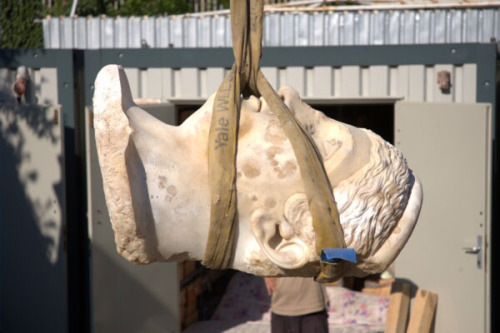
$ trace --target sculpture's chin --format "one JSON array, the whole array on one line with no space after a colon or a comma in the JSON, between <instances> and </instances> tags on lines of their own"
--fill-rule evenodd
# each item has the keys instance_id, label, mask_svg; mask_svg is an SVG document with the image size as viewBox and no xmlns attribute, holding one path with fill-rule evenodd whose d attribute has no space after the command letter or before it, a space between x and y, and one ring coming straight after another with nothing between
<instances>
[{"instance_id":1,"label":"sculpture's chin","mask_svg":"<svg viewBox=\"0 0 500 333\"><path fill-rule=\"evenodd\" d=\"M352 276L361 277L382 272L386 270L391 263L395 260L409 239L417 222L420 212L423 200L423 191L422 186L418 178L412 174L412 181L411 192L408 203L402 216L392 230L389 236L376 252L372 255L355 264L350 264L346 265L347 269L346 276Z\"/></svg>"}]
</instances>

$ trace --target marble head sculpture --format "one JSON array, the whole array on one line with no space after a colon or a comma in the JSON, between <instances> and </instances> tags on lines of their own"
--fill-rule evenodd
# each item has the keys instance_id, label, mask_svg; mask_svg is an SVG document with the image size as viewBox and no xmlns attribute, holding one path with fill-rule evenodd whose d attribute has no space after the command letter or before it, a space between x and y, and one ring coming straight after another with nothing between
<instances>
[{"instance_id":1,"label":"marble head sculpture","mask_svg":"<svg viewBox=\"0 0 500 333\"><path fill-rule=\"evenodd\" d=\"M94 100L94 128L106 200L114 232L118 252L129 261L138 264L166 261L203 260L210 220L210 200L207 158L207 142L214 96L180 126L170 126L156 119L134 104L126 76L122 68L115 64L103 68L96 78ZM358 263L347 263L345 276L361 276L384 271L394 260L408 240L417 221L422 201L422 186L399 151L371 131L350 126L329 118L305 104L294 89L283 87L278 93L313 139L321 155L337 204L346 245L355 249ZM295 156L286 136L263 98L251 97L242 101L237 154L237 234L230 268L264 276L315 276L319 270L319 258L315 250L315 234Z\"/></svg>"}]
</instances>

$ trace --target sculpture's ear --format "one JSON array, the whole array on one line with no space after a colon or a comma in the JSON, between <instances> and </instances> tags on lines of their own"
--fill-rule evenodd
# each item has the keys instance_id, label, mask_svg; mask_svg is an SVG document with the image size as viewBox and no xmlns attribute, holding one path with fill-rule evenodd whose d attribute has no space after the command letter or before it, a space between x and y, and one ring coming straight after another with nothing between
<instances>
[{"instance_id":1,"label":"sculpture's ear","mask_svg":"<svg viewBox=\"0 0 500 333\"><path fill-rule=\"evenodd\" d=\"M263 251L269 260L279 267L285 269L296 269L302 267L307 263L309 255L309 251L307 246L295 233L293 229L287 221L274 219L271 214L262 209L258 209L251 215L251 223L252 231Z\"/></svg>"}]
</instances>

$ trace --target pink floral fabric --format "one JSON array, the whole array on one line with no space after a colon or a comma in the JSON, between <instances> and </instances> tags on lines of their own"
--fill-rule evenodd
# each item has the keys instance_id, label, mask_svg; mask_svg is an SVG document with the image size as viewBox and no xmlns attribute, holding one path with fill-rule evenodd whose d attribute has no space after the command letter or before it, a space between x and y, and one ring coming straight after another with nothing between
<instances>
[{"instance_id":1,"label":"pink floral fabric","mask_svg":"<svg viewBox=\"0 0 500 333\"><path fill-rule=\"evenodd\" d=\"M389 298L352 291L343 287L326 286L329 305L327 309L330 329L345 327L356 328L356 332L374 332L383 331L389 303ZM270 322L270 298L267 292L263 278L244 273L237 272L230 282L212 318L213 321L266 322Z\"/></svg>"},{"instance_id":2,"label":"pink floral fabric","mask_svg":"<svg viewBox=\"0 0 500 333\"><path fill-rule=\"evenodd\" d=\"M328 310L328 320L330 324L345 325L350 325L354 324L358 325L383 327L384 326L389 304L389 298L381 296L365 294L340 287L329 286L326 288L329 302Z\"/></svg>"},{"instance_id":3,"label":"pink floral fabric","mask_svg":"<svg viewBox=\"0 0 500 333\"><path fill-rule=\"evenodd\" d=\"M237 272L231 280L212 318L214 320L237 320L241 319L250 320L261 320L265 317L269 317L270 309L270 297L267 292L263 278L241 272Z\"/></svg>"}]
</instances>

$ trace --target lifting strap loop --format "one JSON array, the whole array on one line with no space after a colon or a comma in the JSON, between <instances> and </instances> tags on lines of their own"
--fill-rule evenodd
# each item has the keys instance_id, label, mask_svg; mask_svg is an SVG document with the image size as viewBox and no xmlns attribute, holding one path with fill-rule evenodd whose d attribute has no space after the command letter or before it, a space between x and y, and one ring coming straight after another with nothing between
<instances>
[{"instance_id":1,"label":"lifting strap loop","mask_svg":"<svg viewBox=\"0 0 500 333\"><path fill-rule=\"evenodd\" d=\"M345 248L343 233L329 180L323 167L320 156L313 141L268 82L258 67L262 51L263 19L263 0L231 0L231 20L233 47L235 62L231 70L224 79L215 97L209 137L209 147L208 156L211 193L211 212L209 234L203 264L209 268L220 269L227 268L231 259L235 240L236 200L236 154L240 101L240 95L262 95L278 119L282 128L289 139L295 154L304 185L316 235L316 251L319 256L325 248ZM316 279L321 282L328 282L336 280L342 276L343 269L342 262L330 263L321 261L321 273Z\"/></svg>"}]
</instances>

